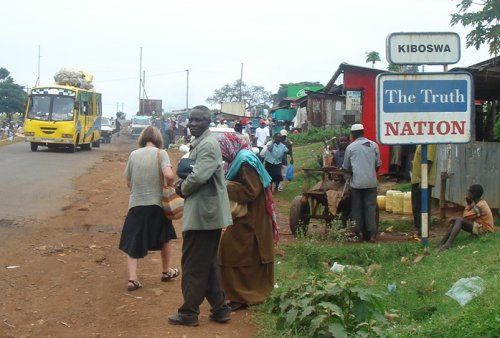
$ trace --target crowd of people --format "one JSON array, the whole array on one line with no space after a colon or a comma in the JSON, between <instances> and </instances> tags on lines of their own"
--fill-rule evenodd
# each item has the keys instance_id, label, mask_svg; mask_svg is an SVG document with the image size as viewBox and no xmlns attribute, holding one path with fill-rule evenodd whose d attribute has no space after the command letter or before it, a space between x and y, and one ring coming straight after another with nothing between
<instances>
[{"instance_id":1,"label":"crowd of people","mask_svg":"<svg viewBox=\"0 0 500 338\"><path fill-rule=\"evenodd\" d=\"M168 323L174 325L199 326L200 304L206 299L210 306L209 319L218 323L228 323L231 312L264 302L274 288L274 269L275 245L280 238L273 200L273 192L279 191L288 155L293 165L292 143L287 137L287 129L272 135L264 120L255 133L258 152L241 132L213 135L209 128L212 122L209 109L204 106L196 106L191 110L187 124L191 137L188 157L192 163L191 172L184 178L176 179L161 130L172 130L168 122L158 128L151 126L144 129L138 140L139 148L130 154L124 173L130 192L128 212L123 227L119 247L127 255L128 277L127 289L131 292L142 288L138 272L138 261L153 250L161 251L161 282L168 282L180 276L183 301L176 312L168 317ZM377 171L382 164L378 145L364 136L364 125L355 123L351 128L351 144L347 135L341 135L337 149L333 153L334 165L352 173L350 182L352 206L351 211L355 233L369 242L376 241ZM483 187L473 184L469 189L463 218L453 220L440 245L441 250L448 249L461 229L473 234L479 234L494 231L492 212L483 198ZM162 183L175 187L176 193L184 199L184 212L182 220L182 248L181 269L171 267L171 241L178 238L171 220L167 219L162 209ZM428 161L435 162L434 156L430 156ZM413 184L419 185L415 177Z\"/></svg>"}]
</instances>

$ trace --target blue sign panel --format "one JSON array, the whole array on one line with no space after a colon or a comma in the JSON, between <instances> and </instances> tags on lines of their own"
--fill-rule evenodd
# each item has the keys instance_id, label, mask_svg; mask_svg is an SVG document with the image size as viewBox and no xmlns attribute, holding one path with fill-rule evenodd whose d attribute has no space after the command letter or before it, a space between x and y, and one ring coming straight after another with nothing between
<instances>
[{"instance_id":1,"label":"blue sign panel","mask_svg":"<svg viewBox=\"0 0 500 338\"><path fill-rule=\"evenodd\" d=\"M389 113L420 112L438 112L442 113L451 112L465 112L469 109L467 100L468 90L468 82L465 80L388 80L384 82L383 95L383 100L384 112Z\"/></svg>"},{"instance_id":2,"label":"blue sign panel","mask_svg":"<svg viewBox=\"0 0 500 338\"><path fill-rule=\"evenodd\" d=\"M404 74L388 73L382 73L377 76L377 134L379 142L383 144L427 144L450 143L463 143L470 142L472 131L472 111L474 100L472 74L464 72L450 72L446 73L408 73Z\"/></svg>"}]
</instances>

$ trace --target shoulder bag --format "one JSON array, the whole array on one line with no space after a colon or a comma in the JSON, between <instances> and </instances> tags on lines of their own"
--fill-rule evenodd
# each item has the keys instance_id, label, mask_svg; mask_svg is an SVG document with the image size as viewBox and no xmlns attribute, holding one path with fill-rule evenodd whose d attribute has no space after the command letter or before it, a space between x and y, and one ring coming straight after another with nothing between
<instances>
[{"instance_id":1,"label":"shoulder bag","mask_svg":"<svg viewBox=\"0 0 500 338\"><path fill-rule=\"evenodd\" d=\"M157 159L160 177L162 188L162 205L165 216L171 220L181 219L183 215L184 199L179 196L175 191L175 187L167 185L161 169L160 150L157 150Z\"/></svg>"}]
</instances>

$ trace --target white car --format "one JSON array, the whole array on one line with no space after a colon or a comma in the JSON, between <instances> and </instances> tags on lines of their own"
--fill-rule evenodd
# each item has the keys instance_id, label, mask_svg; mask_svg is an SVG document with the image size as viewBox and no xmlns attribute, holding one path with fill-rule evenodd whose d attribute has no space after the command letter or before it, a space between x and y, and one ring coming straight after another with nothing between
<instances>
[{"instance_id":1,"label":"white car","mask_svg":"<svg viewBox=\"0 0 500 338\"><path fill-rule=\"evenodd\" d=\"M110 143L112 135L115 131L114 121L112 122L109 118L105 117L101 117L101 138L100 142L103 143Z\"/></svg>"}]
</instances>

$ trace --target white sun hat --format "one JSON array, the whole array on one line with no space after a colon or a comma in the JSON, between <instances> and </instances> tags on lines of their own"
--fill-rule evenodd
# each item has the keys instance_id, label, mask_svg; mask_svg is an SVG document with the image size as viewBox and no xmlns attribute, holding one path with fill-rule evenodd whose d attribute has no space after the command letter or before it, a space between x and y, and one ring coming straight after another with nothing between
<instances>
[{"instance_id":1,"label":"white sun hat","mask_svg":"<svg viewBox=\"0 0 500 338\"><path fill-rule=\"evenodd\" d=\"M361 124L353 124L351 127L351 131L355 131L364 130L364 126Z\"/></svg>"}]
</instances>

